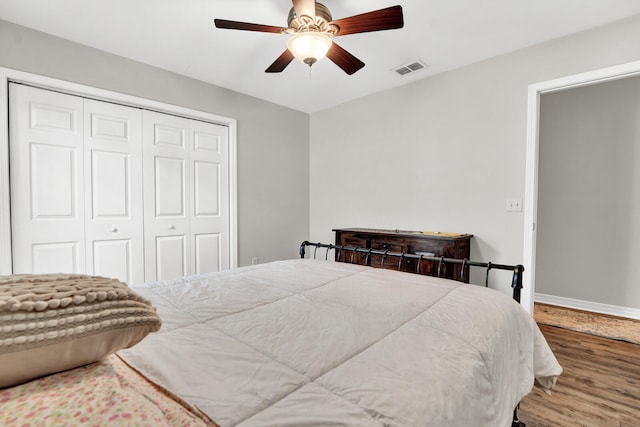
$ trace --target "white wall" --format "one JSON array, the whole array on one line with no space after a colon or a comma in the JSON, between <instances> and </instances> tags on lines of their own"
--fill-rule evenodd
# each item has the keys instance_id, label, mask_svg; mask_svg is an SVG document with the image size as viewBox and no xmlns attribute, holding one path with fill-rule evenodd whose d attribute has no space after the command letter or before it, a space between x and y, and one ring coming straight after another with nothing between
<instances>
[{"instance_id":1,"label":"white wall","mask_svg":"<svg viewBox=\"0 0 640 427\"><path fill-rule=\"evenodd\" d=\"M239 265L249 265L252 257L259 257L260 262L295 257L299 243L308 237L309 227L308 142L309 118L306 114L150 66L0 20L0 66L180 106L236 119L238 126L238 227Z\"/></svg>"},{"instance_id":2,"label":"white wall","mask_svg":"<svg viewBox=\"0 0 640 427\"><path fill-rule=\"evenodd\" d=\"M637 270L640 251L640 76L542 95L540 107L539 184L536 293L603 304L640 309L640 289ZM557 259L566 259L571 268L567 269L560 268Z\"/></svg>"},{"instance_id":3,"label":"white wall","mask_svg":"<svg viewBox=\"0 0 640 427\"><path fill-rule=\"evenodd\" d=\"M333 241L332 228L357 226L465 232L474 234L471 251L473 259L507 263L521 263L523 256L523 214L505 211L506 198L524 197L527 94L528 84L640 59L640 15L620 22L528 48L351 102L311 115L310 140L311 240ZM497 286L507 291L508 283L502 280ZM471 278L478 283L482 275L478 272Z\"/></svg>"}]
</instances>

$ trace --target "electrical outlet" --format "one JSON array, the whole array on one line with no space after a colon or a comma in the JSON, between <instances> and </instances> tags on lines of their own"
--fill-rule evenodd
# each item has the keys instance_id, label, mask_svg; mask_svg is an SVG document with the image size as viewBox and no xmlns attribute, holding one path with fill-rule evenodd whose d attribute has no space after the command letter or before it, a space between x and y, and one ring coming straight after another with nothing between
<instances>
[{"instance_id":1,"label":"electrical outlet","mask_svg":"<svg viewBox=\"0 0 640 427\"><path fill-rule=\"evenodd\" d=\"M253 257L251 260L251 264L254 265L260 264L259 263L259 258L257 257Z\"/></svg>"},{"instance_id":2,"label":"electrical outlet","mask_svg":"<svg viewBox=\"0 0 640 427\"><path fill-rule=\"evenodd\" d=\"M506 200L506 211L515 212L521 212L522 210L522 199L518 198L511 198Z\"/></svg>"}]
</instances>

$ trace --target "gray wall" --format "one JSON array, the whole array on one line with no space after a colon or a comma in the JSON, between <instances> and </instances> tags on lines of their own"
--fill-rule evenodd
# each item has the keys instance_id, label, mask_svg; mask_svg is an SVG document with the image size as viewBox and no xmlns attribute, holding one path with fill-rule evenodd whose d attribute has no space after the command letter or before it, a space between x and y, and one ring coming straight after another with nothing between
<instances>
[{"instance_id":1,"label":"gray wall","mask_svg":"<svg viewBox=\"0 0 640 427\"><path fill-rule=\"evenodd\" d=\"M306 114L127 59L0 20L0 66L55 78L237 119L238 126L238 227L239 265L249 265L252 257L259 257L261 262L296 257L298 243L309 237L309 192L308 177L309 151L308 146L309 118Z\"/></svg>"},{"instance_id":2,"label":"gray wall","mask_svg":"<svg viewBox=\"0 0 640 427\"><path fill-rule=\"evenodd\" d=\"M357 100L311 115L310 153L311 157L311 240L333 240L332 228L355 226L465 232L475 234L471 248L472 258L507 263L523 262L523 213L505 212L506 198L524 197L526 133L527 129L527 89L530 84L640 59L640 15L616 23L528 48ZM508 292L507 283L498 286ZM477 273L471 280L481 280Z\"/></svg>"},{"instance_id":3,"label":"gray wall","mask_svg":"<svg viewBox=\"0 0 640 427\"><path fill-rule=\"evenodd\" d=\"M640 252L640 76L616 81L541 95L537 261L537 293L640 309L640 289L637 269ZM570 264L570 269L561 269L557 259L564 259Z\"/></svg>"}]
</instances>

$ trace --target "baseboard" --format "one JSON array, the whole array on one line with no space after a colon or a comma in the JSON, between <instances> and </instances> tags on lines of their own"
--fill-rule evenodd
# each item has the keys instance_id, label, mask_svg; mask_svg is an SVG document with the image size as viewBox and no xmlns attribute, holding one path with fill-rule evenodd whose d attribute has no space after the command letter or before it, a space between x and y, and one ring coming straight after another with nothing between
<instances>
[{"instance_id":1,"label":"baseboard","mask_svg":"<svg viewBox=\"0 0 640 427\"><path fill-rule=\"evenodd\" d=\"M536 292L534 301L536 302L564 307L610 315L640 320L640 309L599 303L549 295L537 293Z\"/></svg>"}]
</instances>

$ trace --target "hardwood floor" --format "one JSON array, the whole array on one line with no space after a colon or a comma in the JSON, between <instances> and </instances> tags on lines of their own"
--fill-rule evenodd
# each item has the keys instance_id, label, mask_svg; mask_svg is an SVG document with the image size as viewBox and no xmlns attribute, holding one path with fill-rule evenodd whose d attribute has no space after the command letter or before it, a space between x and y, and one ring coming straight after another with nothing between
<instances>
[{"instance_id":1,"label":"hardwood floor","mask_svg":"<svg viewBox=\"0 0 640 427\"><path fill-rule=\"evenodd\" d=\"M538 324L557 326L579 332L584 332L603 337L640 344L640 320L614 316L540 303L536 302L534 305L534 318Z\"/></svg>"},{"instance_id":2,"label":"hardwood floor","mask_svg":"<svg viewBox=\"0 0 640 427\"><path fill-rule=\"evenodd\" d=\"M528 427L562 427L566 426L603 427L617 427L640 426L640 345L608 339L547 325L539 325L550 346L564 370L552 394L548 395L536 388L520 403L519 417Z\"/></svg>"}]
</instances>

